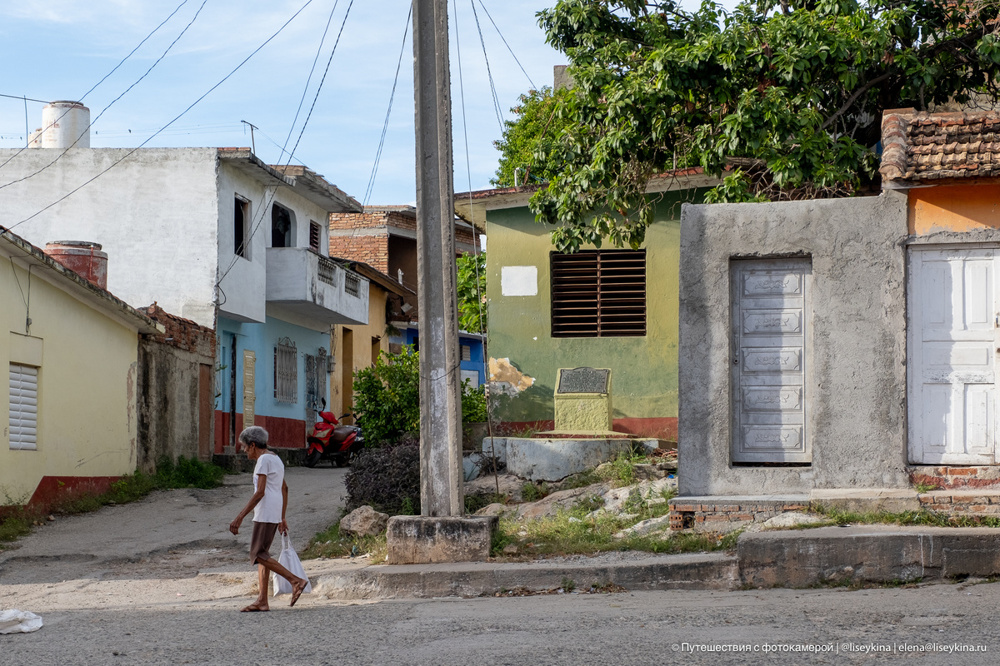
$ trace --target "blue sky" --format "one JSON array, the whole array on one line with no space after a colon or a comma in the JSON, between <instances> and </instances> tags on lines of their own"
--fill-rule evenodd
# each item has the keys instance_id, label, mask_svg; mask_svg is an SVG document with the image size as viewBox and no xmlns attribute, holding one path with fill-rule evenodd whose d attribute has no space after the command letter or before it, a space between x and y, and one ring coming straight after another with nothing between
<instances>
[{"instance_id":1,"label":"blue sky","mask_svg":"<svg viewBox=\"0 0 1000 666\"><path fill-rule=\"evenodd\" d=\"M0 94L44 100L81 100L92 110L92 147L177 146L251 146L251 137L244 120L258 127L254 139L257 155L270 164L287 162L280 146L295 144L342 25L340 41L293 161L305 164L363 203L379 144L406 27L410 0L310 0L281 0L22 0L0 3L0 38L8 64L0 81ZM501 133L473 8L475 4L499 106L505 120L520 94L535 86L551 85L553 65L566 63L564 57L546 45L534 14L556 0L453 0L450 5L451 54L456 191L487 188L499 156L492 144ZM412 44L408 34L377 175L368 204L407 204L415 200L413 119ZM42 103L0 97L0 147L23 147L27 131L40 127ZM301 14L234 74L161 134L152 136L225 77L301 8ZM293 123L331 11L333 18L299 118ZM177 13L98 87L86 94L179 6ZM169 49L167 55L144 77L145 72Z\"/></svg>"},{"instance_id":2,"label":"blue sky","mask_svg":"<svg viewBox=\"0 0 1000 666\"><path fill-rule=\"evenodd\" d=\"M291 147L297 137L346 14L346 22L329 70L295 157L359 200L364 199L383 127L406 24L410 0L313 0L287 28L224 83L157 137L149 138L224 77L305 4L306 0L188 0L178 12L113 74L84 99L93 119L155 63L203 5L197 19L149 74L102 115L92 127L92 147L133 147L149 139L147 146L251 146L251 137L241 120L256 124L256 154L269 163L283 162L280 149L292 129ZM9 62L0 81L0 94L44 100L78 100L181 4L180 0L21 0L0 5L0 38ZM451 3L451 35L456 177L458 191L488 187L498 159L492 143L501 135L471 1ZM475 0L497 96L506 119L519 94L535 85L551 85L553 65L566 61L546 44L534 14L553 0L482 0L500 30L498 34L479 1ZM413 126L412 46L408 35L379 169L370 200L371 204L404 204L415 200ZM26 112L24 100L0 97L0 147L24 146ZM292 126L330 11L334 11L330 29L298 121ZM28 130L40 127L42 103L27 102ZM467 169L463 116L468 125L470 175ZM465 104L463 115L459 84L459 47Z\"/></svg>"}]
</instances>

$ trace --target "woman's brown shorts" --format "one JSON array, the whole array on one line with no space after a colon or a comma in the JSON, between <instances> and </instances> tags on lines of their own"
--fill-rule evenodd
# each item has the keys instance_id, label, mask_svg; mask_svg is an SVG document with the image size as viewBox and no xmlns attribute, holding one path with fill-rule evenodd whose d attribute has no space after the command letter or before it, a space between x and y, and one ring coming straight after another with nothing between
<instances>
[{"instance_id":1,"label":"woman's brown shorts","mask_svg":"<svg viewBox=\"0 0 1000 666\"><path fill-rule=\"evenodd\" d=\"M254 521L250 547L250 554L251 562L255 564L262 560L272 559L269 550L272 543L279 524L277 523L264 523Z\"/></svg>"}]
</instances>

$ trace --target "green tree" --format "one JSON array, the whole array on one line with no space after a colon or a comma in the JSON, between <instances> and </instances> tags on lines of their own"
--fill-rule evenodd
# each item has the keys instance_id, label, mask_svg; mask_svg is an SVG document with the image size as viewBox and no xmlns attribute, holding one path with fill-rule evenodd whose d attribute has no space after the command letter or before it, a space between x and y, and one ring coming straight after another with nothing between
<instances>
[{"instance_id":1,"label":"green tree","mask_svg":"<svg viewBox=\"0 0 1000 666\"><path fill-rule=\"evenodd\" d=\"M571 94L564 88L554 92L549 86L539 90L532 90L519 97L518 105L510 108L516 119L505 121L502 138L493 144L501 153L495 178L490 183L498 188L544 182L555 175L546 157L552 148L552 144L569 122L560 113L557 102ZM515 170L519 171L515 179Z\"/></svg>"},{"instance_id":2,"label":"green tree","mask_svg":"<svg viewBox=\"0 0 1000 666\"><path fill-rule=\"evenodd\" d=\"M554 8L538 13L549 43L567 55L575 84L572 93L557 99L555 115L566 122L552 141L542 140L536 173L548 174L549 183L533 195L530 206L539 221L556 225L552 235L557 249L573 252L585 243L638 247L652 218L654 201L644 193L650 176L674 168L698 166L719 177L730 168L724 184L709 194L709 202L850 195L877 178L877 147L883 110L911 106L922 109L950 102L963 104L974 98L993 105L999 97L995 77L1000 59L996 1L992 0L764 0L742 3L729 14L709 0L690 13L671 0L558 0Z\"/></svg>"},{"instance_id":3,"label":"green tree","mask_svg":"<svg viewBox=\"0 0 1000 666\"><path fill-rule=\"evenodd\" d=\"M362 427L367 446L377 446L397 442L405 433L418 433L420 421L419 386L419 354L408 346L399 354L390 354L383 351L372 366L356 372L353 385L354 399L354 411L357 416L357 423Z\"/></svg>"},{"instance_id":4,"label":"green tree","mask_svg":"<svg viewBox=\"0 0 1000 666\"><path fill-rule=\"evenodd\" d=\"M486 286L486 256L484 252L474 254L466 253L461 255L457 260L457 282L459 313L459 330L475 333L486 333L487 313L485 300Z\"/></svg>"}]
</instances>

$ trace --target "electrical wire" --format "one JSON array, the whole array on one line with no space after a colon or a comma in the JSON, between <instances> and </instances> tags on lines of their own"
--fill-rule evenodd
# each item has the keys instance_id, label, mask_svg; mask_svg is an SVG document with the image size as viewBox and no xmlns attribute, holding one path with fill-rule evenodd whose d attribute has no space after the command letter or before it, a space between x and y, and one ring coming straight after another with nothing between
<instances>
[{"instance_id":1,"label":"electrical wire","mask_svg":"<svg viewBox=\"0 0 1000 666\"><path fill-rule=\"evenodd\" d=\"M506 47L517 64L528 80L533 89L537 89L537 87L517 57L485 6L481 0L479 0L479 4L484 11Z\"/></svg>"},{"instance_id":2,"label":"electrical wire","mask_svg":"<svg viewBox=\"0 0 1000 666\"><path fill-rule=\"evenodd\" d=\"M107 110L129 92L152 72L152 71L166 56L194 23L209 0L203 0L195 14L174 40L168 46L156 61L134 82L124 91L102 109L99 113L88 125L84 132L89 133L90 129L104 114ZM82 133L73 142L50 162L33 173L0 185L0 190L9 186L29 179L45 171L75 147L86 134ZM62 115L69 112L68 108Z\"/></svg>"},{"instance_id":3,"label":"electrical wire","mask_svg":"<svg viewBox=\"0 0 1000 666\"><path fill-rule=\"evenodd\" d=\"M283 166L289 166L308 124L325 81L335 54L354 1L351 0L346 11L335 42L327 62L326 67L317 88L311 105L292 150L288 152L289 159ZM250 242L264 220L267 208L273 200L276 189L275 187L266 203L261 207L261 216L252 229L250 234L245 241L246 244ZM238 261L239 255L236 255L221 277L217 280L216 285L221 285L222 282Z\"/></svg>"},{"instance_id":4,"label":"electrical wire","mask_svg":"<svg viewBox=\"0 0 1000 666\"><path fill-rule=\"evenodd\" d=\"M474 213L470 212L471 220L476 276L476 298L479 316L479 328L482 335L484 387L487 410L487 428L490 439L491 459L497 495L499 492L499 485L496 453L494 448L493 429L493 420L489 408L487 339L485 333L483 310L483 295L480 290L481 280L478 257L481 251L476 241L477 237L474 217ZM464 81L460 43L458 35L458 16L457 6L454 13L456 26L456 48L458 59L460 98L460 105L463 123L463 132L469 195L470 211L473 211L472 202L471 162L467 126L467 120L464 96Z\"/></svg>"},{"instance_id":5,"label":"electrical wire","mask_svg":"<svg viewBox=\"0 0 1000 666\"><path fill-rule=\"evenodd\" d=\"M503 132L504 126L502 118L503 112L497 96L496 90L490 67L487 51L484 39L475 5L475 0L470 0L471 5L484 56L492 97L500 131Z\"/></svg>"},{"instance_id":6,"label":"electrical wire","mask_svg":"<svg viewBox=\"0 0 1000 666\"><path fill-rule=\"evenodd\" d=\"M180 4L135 47L107 74L101 79L77 100L81 102L92 92L113 74L147 41L178 13L190 0L183 0ZM28 147L26 146L19 150L0 165L0 170L13 159L22 153ZM57 123L71 110L67 109L51 124L41 130L44 131ZM41 100L37 100L24 97L17 97L17 99L23 99L47 104L48 102ZM12 97L8 95L0 95L4 97Z\"/></svg>"},{"instance_id":7,"label":"electrical wire","mask_svg":"<svg viewBox=\"0 0 1000 666\"><path fill-rule=\"evenodd\" d=\"M413 5L411 1L407 17L401 47L389 100L385 119L369 181L364 195L363 204L367 205L370 199L372 192L381 157L389 123L395 93L397 85L407 38L409 33L410 21Z\"/></svg>"},{"instance_id":8,"label":"electrical wire","mask_svg":"<svg viewBox=\"0 0 1000 666\"><path fill-rule=\"evenodd\" d=\"M142 148L150 141L173 124L187 113L240 69L255 55L278 36L302 11L311 4L313 0L307 0L295 13L270 36L224 77L210 88L173 119L140 145L134 148L100 172L69 192L40 210L7 228L12 229L31 220L56 205L60 203L99 178L126 159Z\"/></svg>"}]
</instances>

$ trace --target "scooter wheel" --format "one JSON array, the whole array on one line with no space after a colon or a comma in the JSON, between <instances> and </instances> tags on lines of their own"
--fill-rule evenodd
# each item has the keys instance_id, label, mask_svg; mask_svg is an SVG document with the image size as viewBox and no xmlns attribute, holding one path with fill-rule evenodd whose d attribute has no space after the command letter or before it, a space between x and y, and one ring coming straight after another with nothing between
<instances>
[{"instance_id":1,"label":"scooter wheel","mask_svg":"<svg viewBox=\"0 0 1000 666\"><path fill-rule=\"evenodd\" d=\"M315 449L309 453L305 461L305 465L310 468L315 467L321 459L322 453L317 449Z\"/></svg>"},{"instance_id":2,"label":"scooter wheel","mask_svg":"<svg viewBox=\"0 0 1000 666\"><path fill-rule=\"evenodd\" d=\"M334 462L335 466L340 467L345 467L349 466L349 456L345 455L341 455L334 458Z\"/></svg>"}]
</instances>

